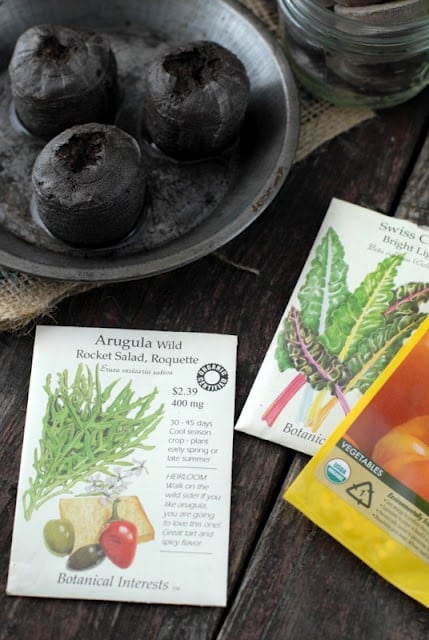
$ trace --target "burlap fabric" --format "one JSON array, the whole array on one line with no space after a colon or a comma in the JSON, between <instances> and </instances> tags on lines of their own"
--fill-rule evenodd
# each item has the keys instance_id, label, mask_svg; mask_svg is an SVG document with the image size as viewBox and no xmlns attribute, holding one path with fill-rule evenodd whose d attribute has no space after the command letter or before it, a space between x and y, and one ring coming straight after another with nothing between
<instances>
[{"instance_id":1,"label":"burlap fabric","mask_svg":"<svg viewBox=\"0 0 429 640\"><path fill-rule=\"evenodd\" d=\"M51 314L57 303L66 297L98 285L54 281L34 277L18 272L14 272L0 267L0 331L21 330L42 315ZM300 139L295 161L301 160L324 143L374 115L369 109L348 109L336 107L326 103L314 100L301 93L301 124ZM279 32L278 18L276 4L273 0L240 0L244 5L255 14L277 38Z\"/></svg>"}]
</instances>

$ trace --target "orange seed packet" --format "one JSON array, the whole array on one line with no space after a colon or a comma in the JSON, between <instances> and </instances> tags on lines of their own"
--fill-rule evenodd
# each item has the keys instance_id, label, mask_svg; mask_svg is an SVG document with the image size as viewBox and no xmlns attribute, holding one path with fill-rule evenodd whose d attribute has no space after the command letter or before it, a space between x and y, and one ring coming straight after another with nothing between
<instances>
[{"instance_id":1,"label":"orange seed packet","mask_svg":"<svg viewBox=\"0 0 429 640\"><path fill-rule=\"evenodd\" d=\"M427 607L429 606L429 317L415 332L288 489L283 497L395 586Z\"/></svg>"}]
</instances>

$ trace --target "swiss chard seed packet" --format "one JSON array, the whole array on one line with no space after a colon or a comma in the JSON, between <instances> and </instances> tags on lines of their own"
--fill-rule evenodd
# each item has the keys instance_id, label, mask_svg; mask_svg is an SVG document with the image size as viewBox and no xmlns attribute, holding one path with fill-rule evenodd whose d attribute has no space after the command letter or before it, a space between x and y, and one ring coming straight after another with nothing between
<instances>
[{"instance_id":1,"label":"swiss chard seed packet","mask_svg":"<svg viewBox=\"0 0 429 640\"><path fill-rule=\"evenodd\" d=\"M39 326L36 331L7 590L12 595L224 606L226 605L231 471L237 337L228 335L110 329Z\"/></svg>"},{"instance_id":2,"label":"swiss chard seed packet","mask_svg":"<svg viewBox=\"0 0 429 640\"><path fill-rule=\"evenodd\" d=\"M427 315L429 295L429 231L409 222L393 218L334 198L331 204L239 418L235 429L313 455L323 444L329 435L349 412Z\"/></svg>"},{"instance_id":3,"label":"swiss chard seed packet","mask_svg":"<svg viewBox=\"0 0 429 640\"><path fill-rule=\"evenodd\" d=\"M427 607L429 606L429 325L429 317L403 347L285 493L285 498L391 583Z\"/></svg>"}]
</instances>

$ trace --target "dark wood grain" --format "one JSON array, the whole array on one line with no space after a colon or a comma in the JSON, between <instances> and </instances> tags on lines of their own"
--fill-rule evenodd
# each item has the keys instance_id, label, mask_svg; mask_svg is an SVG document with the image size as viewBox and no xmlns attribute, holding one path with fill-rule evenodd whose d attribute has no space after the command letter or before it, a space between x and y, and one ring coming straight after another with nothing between
<instances>
[{"instance_id":1,"label":"dark wood grain","mask_svg":"<svg viewBox=\"0 0 429 640\"><path fill-rule=\"evenodd\" d=\"M251 562L240 590L218 638L220 640L237 637L254 638L296 638L313 640L317 628L317 637L325 637L331 640L373 638L393 640L401 640L406 637L423 638L429 636L429 614L418 604L391 586L316 527L283 500L282 495L287 485L304 466L306 460L303 455L296 457ZM389 181L383 170L378 177L394 188L383 191L382 180L375 191L367 191L364 202L373 209L382 194L386 204L379 210L423 222L428 211L427 155L429 138L425 139L427 117L423 114L421 135L416 138L415 146L408 149L412 174L404 181L400 179L400 164L397 157L390 158L391 168L395 168L395 180ZM395 202L394 190L400 199L397 210L384 209L389 202ZM406 188L401 196L400 189L404 183ZM339 139L331 147L344 142ZM410 159L418 153L415 163ZM381 143L380 153L385 149Z\"/></svg>"},{"instance_id":2,"label":"dark wood grain","mask_svg":"<svg viewBox=\"0 0 429 640\"><path fill-rule=\"evenodd\" d=\"M132 635L146 640L175 639L205 640L214 639L282 638L289 640L322 637L332 640L343 638L426 639L429 630L426 611L394 589L282 501L280 497L287 474L291 477L305 460L288 449L236 432L234 447L228 605L226 609L6 597L5 588L34 331L23 334L1 334L0 369L0 583L0 640L52 638L118 639ZM428 91L407 104L377 114L375 118L332 141L295 166L277 199L252 226L218 252L176 271L145 280L103 286L62 301L52 316L39 320L46 324L232 333L239 336L236 413L240 411L332 197L342 198L393 215L400 210L401 197L413 191L424 199L425 190L423 175L413 187L413 170L420 170L428 121Z\"/></svg>"},{"instance_id":3,"label":"dark wood grain","mask_svg":"<svg viewBox=\"0 0 429 640\"><path fill-rule=\"evenodd\" d=\"M411 175L407 182L397 210L395 214L396 217L410 220L419 224L428 226L429 222L429 135L428 135L419 154L416 162L413 166Z\"/></svg>"},{"instance_id":4,"label":"dark wood grain","mask_svg":"<svg viewBox=\"0 0 429 640\"><path fill-rule=\"evenodd\" d=\"M282 499L284 490L306 463L305 456L297 455L266 526L231 611L219 635L218 640L237 638L255 640L276 638L311 640L315 638L362 640L363 638L397 640L424 638L429 634L429 616L422 606L408 598L369 569L359 560L329 537Z\"/></svg>"}]
</instances>

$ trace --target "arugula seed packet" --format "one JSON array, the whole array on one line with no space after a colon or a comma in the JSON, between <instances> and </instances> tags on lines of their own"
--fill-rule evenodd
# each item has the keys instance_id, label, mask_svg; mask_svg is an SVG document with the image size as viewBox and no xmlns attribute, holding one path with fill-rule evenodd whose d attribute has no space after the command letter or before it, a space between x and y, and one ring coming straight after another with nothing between
<instances>
[{"instance_id":1,"label":"arugula seed packet","mask_svg":"<svg viewBox=\"0 0 429 640\"><path fill-rule=\"evenodd\" d=\"M429 324L428 317L389 364L384 371L286 491L284 497L307 516L392 584L427 607L429 606Z\"/></svg>"},{"instance_id":2,"label":"arugula seed packet","mask_svg":"<svg viewBox=\"0 0 429 640\"><path fill-rule=\"evenodd\" d=\"M230 335L113 329L38 326L36 332L7 588L8 595L218 606L226 605L233 427L237 338Z\"/></svg>"},{"instance_id":3,"label":"arugula seed packet","mask_svg":"<svg viewBox=\"0 0 429 640\"><path fill-rule=\"evenodd\" d=\"M237 430L313 455L372 384L406 341L421 324L428 313L429 289L429 231L410 222L393 218L341 200L333 199L236 425Z\"/></svg>"}]
</instances>

